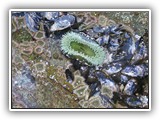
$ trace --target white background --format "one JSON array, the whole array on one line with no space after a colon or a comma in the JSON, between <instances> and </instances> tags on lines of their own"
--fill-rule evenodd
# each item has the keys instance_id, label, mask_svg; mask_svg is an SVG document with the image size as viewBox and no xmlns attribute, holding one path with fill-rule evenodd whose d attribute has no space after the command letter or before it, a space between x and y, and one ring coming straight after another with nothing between
<instances>
[{"instance_id":1,"label":"white background","mask_svg":"<svg viewBox=\"0 0 160 120\"><path fill-rule=\"evenodd\" d=\"M56 119L60 120L63 119L67 119L71 120L80 119L98 120L102 119L109 120L109 119L116 120L122 119L123 120L143 120L160 119L160 93L159 95L160 87L160 80L158 75L160 75L160 71L158 71L160 66L160 36L159 38L160 32L160 7L159 0L132 0L134 1L128 0L105 0L105 2L102 0L65 0L57 0L57 2L51 2L54 0L45 0L41 3L40 0L1 0L0 7L0 42L1 40L0 47L0 73L1 77L0 82L0 120L23 120L21 119L28 120L33 120ZM9 28L8 24L9 18L9 13L8 11L12 8L46 8L44 9L52 8L50 9L57 8L93 8L91 9L98 8L105 8L103 9L112 8L124 8L128 9L133 8L137 9L140 8L148 8L152 10L152 47L152 103L152 110L149 112L10 112L8 103L9 103L8 91L9 81L8 63L9 45Z\"/></svg>"}]
</instances>

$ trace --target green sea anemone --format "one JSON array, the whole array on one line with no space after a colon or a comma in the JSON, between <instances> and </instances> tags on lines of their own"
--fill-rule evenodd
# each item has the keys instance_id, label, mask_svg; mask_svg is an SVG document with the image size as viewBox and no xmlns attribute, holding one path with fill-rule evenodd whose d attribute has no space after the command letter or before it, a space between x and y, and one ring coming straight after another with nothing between
<instances>
[{"instance_id":1,"label":"green sea anemone","mask_svg":"<svg viewBox=\"0 0 160 120\"><path fill-rule=\"evenodd\" d=\"M80 34L72 32L68 32L67 34L62 37L61 44L61 49L64 53L69 55L75 58L83 61L84 59L87 63L91 63L93 65L99 65L103 63L105 57L105 53L103 49L104 48L102 48L96 43L92 40L90 40L84 36Z\"/></svg>"}]
</instances>

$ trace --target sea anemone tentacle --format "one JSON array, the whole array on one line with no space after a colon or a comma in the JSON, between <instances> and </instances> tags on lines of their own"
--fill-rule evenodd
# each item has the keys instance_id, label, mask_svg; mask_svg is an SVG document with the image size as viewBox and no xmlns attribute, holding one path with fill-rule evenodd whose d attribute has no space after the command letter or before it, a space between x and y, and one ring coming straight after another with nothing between
<instances>
[{"instance_id":1,"label":"sea anemone tentacle","mask_svg":"<svg viewBox=\"0 0 160 120\"><path fill-rule=\"evenodd\" d=\"M102 47L101 47L96 43L92 40L87 39L87 40L80 34L72 32L68 32L67 34L62 37L61 44L61 49L64 53L69 55L72 56L79 58L83 58L85 61L93 65L99 65L103 63L105 57L105 53Z\"/></svg>"}]
</instances>

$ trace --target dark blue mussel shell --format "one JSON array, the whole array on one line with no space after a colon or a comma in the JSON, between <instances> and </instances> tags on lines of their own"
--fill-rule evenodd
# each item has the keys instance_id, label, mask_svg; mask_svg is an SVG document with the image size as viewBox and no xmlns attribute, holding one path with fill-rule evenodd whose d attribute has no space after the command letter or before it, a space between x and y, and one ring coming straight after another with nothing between
<instances>
[{"instance_id":1,"label":"dark blue mussel shell","mask_svg":"<svg viewBox=\"0 0 160 120\"><path fill-rule=\"evenodd\" d=\"M25 16L24 15L24 12L12 12L12 16L21 17Z\"/></svg>"},{"instance_id":2,"label":"dark blue mussel shell","mask_svg":"<svg viewBox=\"0 0 160 120\"><path fill-rule=\"evenodd\" d=\"M24 15L25 13L25 18L27 27L33 32L37 32L40 28L40 22L42 18L41 13L39 12L25 12Z\"/></svg>"}]
</instances>

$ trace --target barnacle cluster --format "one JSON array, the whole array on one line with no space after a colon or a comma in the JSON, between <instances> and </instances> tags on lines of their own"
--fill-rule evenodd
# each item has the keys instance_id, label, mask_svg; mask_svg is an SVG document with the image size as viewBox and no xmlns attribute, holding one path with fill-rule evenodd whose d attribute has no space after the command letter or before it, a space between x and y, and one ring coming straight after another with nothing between
<instances>
[{"instance_id":1,"label":"barnacle cluster","mask_svg":"<svg viewBox=\"0 0 160 120\"><path fill-rule=\"evenodd\" d=\"M84 21L79 27L78 29L81 31L82 31L92 28L97 22L97 17L94 15L92 15L92 12L81 12L74 14L76 15L79 20L80 18L80 21Z\"/></svg>"},{"instance_id":2,"label":"barnacle cluster","mask_svg":"<svg viewBox=\"0 0 160 120\"><path fill-rule=\"evenodd\" d=\"M57 66L57 67L53 65L51 65L51 66L47 68L47 73L48 79L49 77L52 81L53 80L58 83L62 86L68 91L72 93L73 93L73 86L69 83L66 81L66 77L64 69L60 66Z\"/></svg>"},{"instance_id":3,"label":"barnacle cluster","mask_svg":"<svg viewBox=\"0 0 160 120\"><path fill-rule=\"evenodd\" d=\"M24 41L31 41L32 40L32 36L28 31L27 29L23 28L20 29L12 33L12 37L14 37L12 39L19 43L22 43Z\"/></svg>"},{"instance_id":4,"label":"barnacle cluster","mask_svg":"<svg viewBox=\"0 0 160 120\"><path fill-rule=\"evenodd\" d=\"M80 75L79 71L75 71L74 74L74 82L73 80L72 85L74 89L73 93L77 95L79 99L88 99L89 95L89 86L85 83L85 79Z\"/></svg>"},{"instance_id":5,"label":"barnacle cluster","mask_svg":"<svg viewBox=\"0 0 160 120\"><path fill-rule=\"evenodd\" d=\"M121 23L123 23L135 29L138 34L142 36L145 32L146 29L148 29L149 23L148 25L149 13L148 11L138 12L136 12L132 11L134 12L129 11L123 12L118 11L116 12L106 12L106 16L107 15L109 19L114 19L114 21Z\"/></svg>"}]
</instances>

